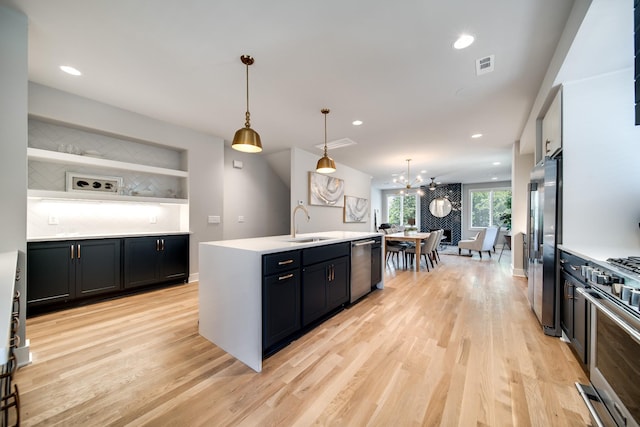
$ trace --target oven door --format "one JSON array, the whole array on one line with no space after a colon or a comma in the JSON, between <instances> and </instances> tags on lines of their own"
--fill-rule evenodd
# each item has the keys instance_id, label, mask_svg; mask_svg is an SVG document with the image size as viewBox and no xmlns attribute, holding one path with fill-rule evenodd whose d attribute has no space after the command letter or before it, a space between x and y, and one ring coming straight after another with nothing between
<instances>
[{"instance_id":1,"label":"oven door","mask_svg":"<svg viewBox=\"0 0 640 427\"><path fill-rule=\"evenodd\" d=\"M640 364L638 358L640 354L640 313L631 308L625 307L593 290L587 289L575 289L591 303L591 341L590 378L592 390L585 388L581 391L583 397L593 397L590 403L586 401L596 425L639 426L640 420Z\"/></svg>"}]
</instances>

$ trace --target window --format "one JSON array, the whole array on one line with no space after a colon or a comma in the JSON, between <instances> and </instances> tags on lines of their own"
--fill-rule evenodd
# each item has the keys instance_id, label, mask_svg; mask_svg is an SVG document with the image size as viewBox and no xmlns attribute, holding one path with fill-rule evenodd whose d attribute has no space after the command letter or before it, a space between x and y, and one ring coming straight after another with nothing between
<instances>
[{"instance_id":1,"label":"window","mask_svg":"<svg viewBox=\"0 0 640 427\"><path fill-rule=\"evenodd\" d=\"M387 209L388 223L399 225L414 225L419 228L418 195L389 195L387 198Z\"/></svg>"},{"instance_id":2,"label":"window","mask_svg":"<svg viewBox=\"0 0 640 427\"><path fill-rule=\"evenodd\" d=\"M505 189L484 189L482 190L470 190L471 221L470 224L471 228L482 228L497 225L504 225L505 221L500 217L511 213L511 190Z\"/></svg>"}]
</instances>

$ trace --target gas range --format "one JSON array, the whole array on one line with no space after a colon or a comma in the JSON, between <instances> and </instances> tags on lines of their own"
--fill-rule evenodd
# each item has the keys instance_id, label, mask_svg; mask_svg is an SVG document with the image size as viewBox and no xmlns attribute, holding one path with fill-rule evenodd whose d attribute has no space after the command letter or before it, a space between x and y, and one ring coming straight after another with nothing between
<instances>
[{"instance_id":1,"label":"gas range","mask_svg":"<svg viewBox=\"0 0 640 427\"><path fill-rule=\"evenodd\" d=\"M604 263L581 265L580 272L582 277L586 279L587 285L600 291L611 297L618 305L622 306L635 317L640 317L640 257L630 257L626 258L609 258L606 264Z\"/></svg>"},{"instance_id":2,"label":"gas range","mask_svg":"<svg viewBox=\"0 0 640 427\"><path fill-rule=\"evenodd\" d=\"M640 256L631 256L626 258L611 258L607 259L607 262L627 271L640 275Z\"/></svg>"}]
</instances>

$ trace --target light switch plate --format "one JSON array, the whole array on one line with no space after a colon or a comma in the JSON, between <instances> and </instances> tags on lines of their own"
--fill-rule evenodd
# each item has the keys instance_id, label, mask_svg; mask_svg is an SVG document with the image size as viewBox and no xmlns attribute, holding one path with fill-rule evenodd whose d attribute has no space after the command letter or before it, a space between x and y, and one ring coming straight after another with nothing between
<instances>
[{"instance_id":1,"label":"light switch plate","mask_svg":"<svg viewBox=\"0 0 640 427\"><path fill-rule=\"evenodd\" d=\"M217 215L212 215L208 216L207 222L210 224L219 224L221 221L221 217Z\"/></svg>"}]
</instances>

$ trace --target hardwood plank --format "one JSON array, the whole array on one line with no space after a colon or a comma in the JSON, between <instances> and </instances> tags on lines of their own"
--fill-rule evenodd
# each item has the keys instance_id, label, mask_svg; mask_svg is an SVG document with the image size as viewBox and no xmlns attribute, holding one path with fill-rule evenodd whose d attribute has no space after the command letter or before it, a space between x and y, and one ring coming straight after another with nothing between
<instances>
[{"instance_id":1,"label":"hardwood plank","mask_svg":"<svg viewBox=\"0 0 640 427\"><path fill-rule=\"evenodd\" d=\"M435 425L485 426L536 425L576 426L589 424L588 414L573 384L588 381L564 341L544 335L526 299L526 280L510 276L506 262L441 254L442 261L430 272L386 268L385 289L377 291L322 324L266 360L259 375L198 335L198 284L183 285L27 319L27 326L34 362L15 373L21 396L23 426L114 425L118 426L163 425L303 426L316 425L430 426Z\"/></svg>"}]
</instances>

